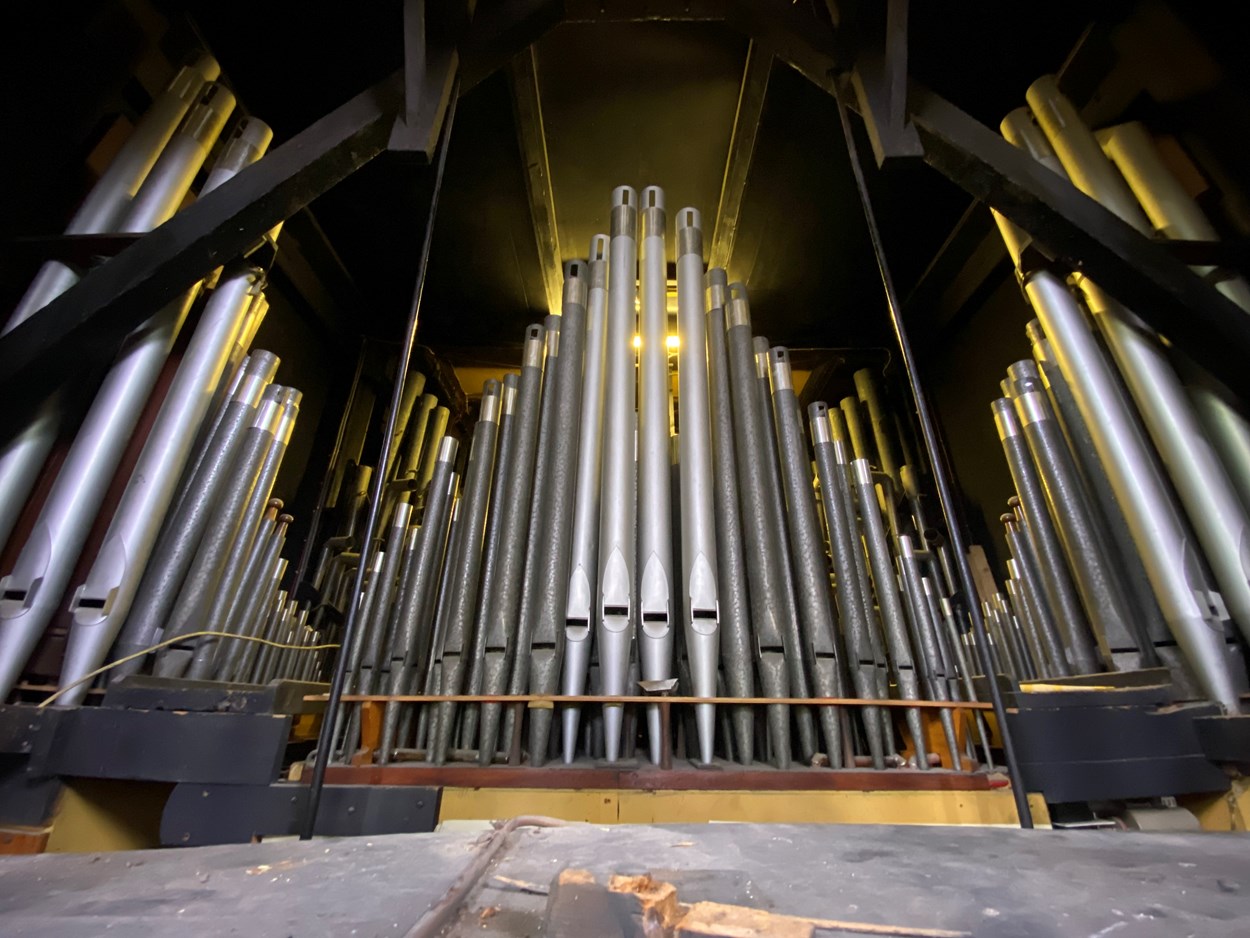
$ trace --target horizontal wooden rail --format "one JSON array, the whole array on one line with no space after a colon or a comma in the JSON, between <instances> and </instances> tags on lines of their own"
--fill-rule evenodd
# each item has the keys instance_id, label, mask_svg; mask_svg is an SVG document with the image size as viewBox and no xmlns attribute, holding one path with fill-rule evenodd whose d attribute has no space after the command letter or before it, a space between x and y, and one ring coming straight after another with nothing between
<instances>
[{"instance_id":1,"label":"horizontal wooden rail","mask_svg":"<svg viewBox=\"0 0 1250 938\"><path fill-rule=\"evenodd\" d=\"M342 702L364 702L437 703L441 702L545 705L550 704L656 704L772 705L816 706L889 707L909 709L991 710L992 706L989 702L845 698L840 697L826 698L706 697L679 696L527 695L357 695L343 694ZM329 695L317 694L304 696L305 701L325 702Z\"/></svg>"}]
</instances>

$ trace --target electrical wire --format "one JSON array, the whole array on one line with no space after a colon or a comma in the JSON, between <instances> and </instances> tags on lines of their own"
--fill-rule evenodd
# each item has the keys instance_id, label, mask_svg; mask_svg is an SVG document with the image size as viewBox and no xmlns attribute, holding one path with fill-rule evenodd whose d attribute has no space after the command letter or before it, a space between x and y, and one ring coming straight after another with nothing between
<instances>
[{"instance_id":1,"label":"electrical wire","mask_svg":"<svg viewBox=\"0 0 1250 938\"><path fill-rule=\"evenodd\" d=\"M89 681L102 674L125 663L167 646L190 638L211 637L249 641L282 649L295 649L305 651L317 651L340 648L340 644L324 644L308 646L277 642L259 637L212 630L203 630L172 637L98 668L72 683L61 688L37 705L37 709L45 708L71 689Z\"/></svg>"}]
</instances>

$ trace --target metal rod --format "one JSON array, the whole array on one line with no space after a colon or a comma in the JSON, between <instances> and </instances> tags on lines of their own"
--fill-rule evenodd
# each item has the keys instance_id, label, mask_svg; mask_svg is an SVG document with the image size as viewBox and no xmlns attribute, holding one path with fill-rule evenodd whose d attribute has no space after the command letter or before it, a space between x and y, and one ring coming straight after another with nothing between
<instances>
[{"instance_id":1,"label":"metal rod","mask_svg":"<svg viewBox=\"0 0 1250 938\"><path fill-rule=\"evenodd\" d=\"M840 120L884 290L889 314L899 343L902 362L911 390L927 455L932 469L935 486L958 569L960 582L966 597L974 635L981 651L983 665L988 665L987 635L984 622L975 604L976 590L966 552L958 507L945 456L918 372L882 242L842 93L835 81L834 85ZM999 728L1019 821L1021 828L1032 828L1033 822L1008 723L1001 693L996 684L990 680L991 701Z\"/></svg>"},{"instance_id":2,"label":"metal rod","mask_svg":"<svg viewBox=\"0 0 1250 938\"><path fill-rule=\"evenodd\" d=\"M459 83L458 78L453 84L444 121L443 137L436 166L431 202L417 268L414 292L400 354L400 361L378 462L382 467L388 464L391 441L416 336L422 295L425 283L434 226L457 104ZM333 720L325 719L322 724L310 784L308 801L300 832L300 839L307 840L313 837L332 742ZM380 471L374 480L372 497L362 542L363 550L370 549L379 520L378 516L386 480ZM366 565L362 563L357 572L344 626L342 643L345 647L352 639L357 626L359 607L358 597L363 584ZM341 646L335 663L326 713L331 714L336 711L343 689L347 660L345 650Z\"/></svg>"}]
</instances>

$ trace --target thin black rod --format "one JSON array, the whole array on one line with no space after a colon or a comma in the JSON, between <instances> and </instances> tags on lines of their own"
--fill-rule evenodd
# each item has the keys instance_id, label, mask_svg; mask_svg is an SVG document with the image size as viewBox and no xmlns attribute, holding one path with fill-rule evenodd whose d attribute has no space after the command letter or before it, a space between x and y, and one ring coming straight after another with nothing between
<instances>
[{"instance_id":1,"label":"thin black rod","mask_svg":"<svg viewBox=\"0 0 1250 938\"><path fill-rule=\"evenodd\" d=\"M933 478L965 596L983 672L986 676L992 705L999 731L1020 826L1031 830L1033 823L1006 716L1006 711L989 654L989 641L979 607L973 599L976 595L971 569L967 557L961 518L951 483L951 471L918 372L866 182L861 161L839 85L840 81L834 80L834 94L850 160L883 287L892 324L900 350L902 363L914 400L924 443L933 471Z\"/></svg>"},{"instance_id":2,"label":"thin black rod","mask_svg":"<svg viewBox=\"0 0 1250 938\"><path fill-rule=\"evenodd\" d=\"M362 375L367 343L362 340L353 378L345 403L335 439L328 461L301 554L290 584L289 595L298 598L297 592L304 579L319 534L321 521L341 450L346 430L358 391Z\"/></svg>"},{"instance_id":3,"label":"thin black rod","mask_svg":"<svg viewBox=\"0 0 1250 938\"><path fill-rule=\"evenodd\" d=\"M374 471L372 490L361 549L361 560L356 571L339 651L335 663L328 700L319 734L307 806L300 834L301 841L312 838L333 740L333 729L344 687L349 656L346 651L351 645L359 617L359 602L368 566L366 552L371 549L376 533L386 480L384 471ZM404 386L407 380L415 341L435 222L457 103L459 84L458 78L452 89L445 119L430 205L415 280L414 292L403 342L400 348L400 358L377 465L384 468L389 463Z\"/></svg>"}]
</instances>

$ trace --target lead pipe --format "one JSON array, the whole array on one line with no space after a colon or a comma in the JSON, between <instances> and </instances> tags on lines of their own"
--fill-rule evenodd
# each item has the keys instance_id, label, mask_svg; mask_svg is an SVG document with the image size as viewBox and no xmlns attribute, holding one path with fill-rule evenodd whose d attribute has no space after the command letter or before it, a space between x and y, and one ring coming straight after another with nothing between
<instances>
[{"instance_id":1,"label":"lead pipe","mask_svg":"<svg viewBox=\"0 0 1250 938\"><path fill-rule=\"evenodd\" d=\"M817 517L810 457L797 397L794 391L788 349L778 346L769 351L773 409L781 466L781 478L788 519L789 544L794 564L796 602L805 655L809 662L815 695L823 697L845 696L842 674L843 668L835 639L834 608L823 538ZM836 768L842 766L841 712L835 708L823 707L818 711L830 766Z\"/></svg>"},{"instance_id":2,"label":"lead pipe","mask_svg":"<svg viewBox=\"0 0 1250 938\"><path fill-rule=\"evenodd\" d=\"M849 466L849 473L857 502L863 541L871 569L872 583L884 628L890 659L901 696L908 701L922 699L918 672L899 591L899 582L892 562L870 464L866 459L848 460L843 443L834 440L835 461L842 466ZM908 726L916 753L916 768L923 770L929 768L922 716L918 710L908 709L907 714Z\"/></svg>"},{"instance_id":3,"label":"lead pipe","mask_svg":"<svg viewBox=\"0 0 1250 938\"><path fill-rule=\"evenodd\" d=\"M883 696L878 681L878 662L871 638L872 624L866 612L865 587L854 559L859 546L853 518L848 512L844 495L848 490L844 468L836 463L827 404L817 401L808 407L808 416L817 476L836 583L836 603L846 644L849 670L858 697L869 699ZM873 766L880 769L885 767L884 735L881 709L876 707L863 707L860 714Z\"/></svg>"},{"instance_id":4,"label":"lead pipe","mask_svg":"<svg viewBox=\"0 0 1250 938\"><path fill-rule=\"evenodd\" d=\"M1044 488L1029 454L1013 403L1007 398L997 398L991 405L997 430L1037 557L1039 577L1056 624L1060 630L1068 660L1077 673L1093 673L1110 663L1101 661L1053 523L1046 509Z\"/></svg>"},{"instance_id":5,"label":"lead pipe","mask_svg":"<svg viewBox=\"0 0 1250 938\"><path fill-rule=\"evenodd\" d=\"M1039 662L1043 668L1041 674L1045 677L1067 676L1072 673L1066 659L1058 627L1054 621L1052 610L1047 602L1037 567L1037 559L1014 513L1004 513L1000 519L1004 524L1007 543L1012 556L1009 565L1014 565L1014 576L1020 583L1022 599L1028 606L1030 619L1036 627L1039 647L1043 653Z\"/></svg>"},{"instance_id":6,"label":"lead pipe","mask_svg":"<svg viewBox=\"0 0 1250 938\"><path fill-rule=\"evenodd\" d=\"M588 325L580 420L569 573L564 611L564 660L560 687L563 696L583 695L589 669L598 573L601 470L602 465L607 324L607 300L609 237L601 234L592 237L588 274L587 312ZM581 708L568 704L561 710L562 754L565 764L574 761ZM536 765L545 759L547 750L545 735L550 720L538 717L537 711L531 717L530 755Z\"/></svg>"},{"instance_id":7,"label":"lead pipe","mask_svg":"<svg viewBox=\"0 0 1250 938\"><path fill-rule=\"evenodd\" d=\"M555 366L556 398L549 464L550 468L547 506L540 520L539 562L535 575L536 604L525 614L533 620L531 643L520 645L508 693L552 694L558 687L565 626L564 604L567 598L575 503L568 495L578 486L579 428L582 423L583 373L587 334L587 305L592 277L589 263L579 260L565 264L559 355ZM535 709L530 712L530 764L542 765L547 757L552 709ZM504 733L505 742L512 738L510 731Z\"/></svg>"},{"instance_id":8,"label":"lead pipe","mask_svg":"<svg viewBox=\"0 0 1250 938\"><path fill-rule=\"evenodd\" d=\"M1165 620L1193 669L1203 692L1233 714L1241 711L1224 636L1225 617L1219 613L1223 601L1206 589L1201 561L1171 505L1167 490L1117 393L1115 373L1093 337L1073 296L1060 278L1045 268L1021 273L1025 293L1052 344L1060 370L1070 387L1118 498ZM1060 169L1046 140L1018 111L1003 121L1004 137L1055 171ZM1018 270L1024 236L1000 215L996 219Z\"/></svg>"},{"instance_id":9,"label":"lead pipe","mask_svg":"<svg viewBox=\"0 0 1250 938\"><path fill-rule=\"evenodd\" d=\"M1195 531L1231 616L1245 637L1250 637L1250 552L1246 547L1250 534L1250 521L1225 467L1219 462L1160 340L1136 316L1082 274L1076 280L1131 393ZM1125 184L1104 156L1096 140L1049 75L1031 85L1027 98L1062 166L1076 186L1143 233L1150 233L1149 225ZM1235 413L1225 426L1232 427Z\"/></svg>"},{"instance_id":10,"label":"lead pipe","mask_svg":"<svg viewBox=\"0 0 1250 938\"><path fill-rule=\"evenodd\" d=\"M1114 493L1106 471L1099 457L1091 435L1077 406L1071 387L1063 376L1039 321L1034 318L1026 328L1034 355L1070 449L1076 458L1083 478L1094 498L1107 541L1112 546L1111 557L1127 587L1128 598L1143 629L1154 644L1173 641L1155 598L1141 558L1135 546L1123 511ZM1142 442L1141 451L1153 456L1153 452ZM1179 508L1173 508L1177 517L1181 517Z\"/></svg>"},{"instance_id":11,"label":"lead pipe","mask_svg":"<svg viewBox=\"0 0 1250 938\"><path fill-rule=\"evenodd\" d=\"M1082 483L1077 467L1053 410L1036 364L1031 359L1008 366L1008 383L1024 438L1043 485L1043 493L1072 574L1105 659L1110 658L1113 647L1121 650L1129 643L1138 650L1145 666L1157 666L1158 660L1152 644L1127 599L1127 588L1109 559L1111 549L1096 522L1095 508Z\"/></svg>"},{"instance_id":12,"label":"lead pipe","mask_svg":"<svg viewBox=\"0 0 1250 938\"><path fill-rule=\"evenodd\" d=\"M540 388L543 370L544 328L534 324L528 329L514 416L514 468L500 497L503 519L500 534L504 548L499 558L496 588L486 596L486 651L483 669L482 694L499 695L506 689L509 663L516 649L525 558L523 546L527 542L537 445ZM480 714L479 755L482 764L489 765L494 757L501 715L500 704L482 704L477 708Z\"/></svg>"},{"instance_id":13,"label":"lead pipe","mask_svg":"<svg viewBox=\"0 0 1250 938\"><path fill-rule=\"evenodd\" d=\"M747 567L743 551L744 536L739 503L738 475L734 457L734 429L725 325L725 307L728 300L728 281L724 269L712 268L706 275L707 311L706 340L710 402L710 425L717 562L719 640L725 683L732 697L755 697L753 641ZM745 705L732 708L735 749L740 764L751 765L754 758L754 713ZM769 705L765 717L775 735L789 723L785 706Z\"/></svg>"}]
</instances>

